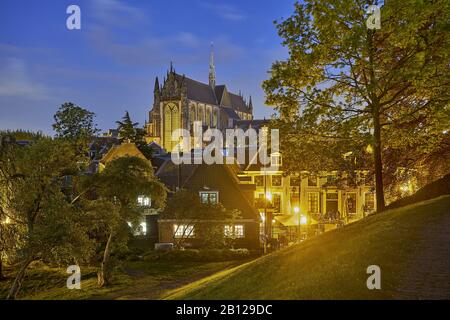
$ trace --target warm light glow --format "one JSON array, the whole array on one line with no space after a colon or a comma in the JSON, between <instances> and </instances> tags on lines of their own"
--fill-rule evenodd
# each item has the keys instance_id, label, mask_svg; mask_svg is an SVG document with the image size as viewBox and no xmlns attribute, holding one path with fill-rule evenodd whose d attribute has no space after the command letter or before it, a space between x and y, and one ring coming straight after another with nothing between
<instances>
[{"instance_id":1,"label":"warm light glow","mask_svg":"<svg viewBox=\"0 0 450 320\"><path fill-rule=\"evenodd\" d=\"M4 222L6 224L10 224L11 222L10 218L8 217L7 216Z\"/></svg>"},{"instance_id":2,"label":"warm light glow","mask_svg":"<svg viewBox=\"0 0 450 320\"><path fill-rule=\"evenodd\" d=\"M270 201L272 200L272 193L270 192L266 192L266 199Z\"/></svg>"},{"instance_id":3,"label":"warm light glow","mask_svg":"<svg viewBox=\"0 0 450 320\"><path fill-rule=\"evenodd\" d=\"M409 182L405 183L404 184L400 186L400 190L404 193L407 193L412 194L414 191L414 187L410 180Z\"/></svg>"},{"instance_id":4,"label":"warm light glow","mask_svg":"<svg viewBox=\"0 0 450 320\"><path fill-rule=\"evenodd\" d=\"M300 224L302 225L306 225L307 223L307 217L303 215L301 215L300 220Z\"/></svg>"},{"instance_id":5,"label":"warm light glow","mask_svg":"<svg viewBox=\"0 0 450 320\"><path fill-rule=\"evenodd\" d=\"M293 209L295 214L298 214L300 212L300 208L296 206L297 207L293 207L295 208Z\"/></svg>"},{"instance_id":6,"label":"warm light glow","mask_svg":"<svg viewBox=\"0 0 450 320\"><path fill-rule=\"evenodd\" d=\"M369 144L366 148L366 152L370 154L372 154L374 151L373 147L370 145Z\"/></svg>"},{"instance_id":7,"label":"warm light glow","mask_svg":"<svg viewBox=\"0 0 450 320\"><path fill-rule=\"evenodd\" d=\"M146 235L147 231L147 226L146 222L142 222L140 225L142 233L142 234Z\"/></svg>"},{"instance_id":8,"label":"warm light glow","mask_svg":"<svg viewBox=\"0 0 450 320\"><path fill-rule=\"evenodd\" d=\"M262 222L265 222L265 216L264 212L260 212L260 217Z\"/></svg>"}]
</instances>

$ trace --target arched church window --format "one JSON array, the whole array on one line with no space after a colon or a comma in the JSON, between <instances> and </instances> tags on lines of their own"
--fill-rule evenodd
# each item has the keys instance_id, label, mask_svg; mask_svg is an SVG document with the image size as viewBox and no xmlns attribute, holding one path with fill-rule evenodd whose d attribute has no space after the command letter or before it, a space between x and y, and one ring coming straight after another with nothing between
<instances>
[{"instance_id":1,"label":"arched church window","mask_svg":"<svg viewBox=\"0 0 450 320\"><path fill-rule=\"evenodd\" d=\"M190 105L189 114L189 120L191 125L191 127L196 119L195 116L195 105Z\"/></svg>"},{"instance_id":2,"label":"arched church window","mask_svg":"<svg viewBox=\"0 0 450 320\"><path fill-rule=\"evenodd\" d=\"M216 108L214 108L213 113L213 127L217 127L218 125L218 109Z\"/></svg>"},{"instance_id":3,"label":"arched church window","mask_svg":"<svg viewBox=\"0 0 450 320\"><path fill-rule=\"evenodd\" d=\"M165 149L169 152L171 152L173 148L177 145L178 141L172 141L172 133L176 130L180 128L180 115L179 108L174 104L169 104L165 106L164 115L164 138L163 145Z\"/></svg>"},{"instance_id":4,"label":"arched church window","mask_svg":"<svg viewBox=\"0 0 450 320\"><path fill-rule=\"evenodd\" d=\"M206 114L206 125L211 126L212 124L211 117L212 119L211 114L211 108L209 107L207 107Z\"/></svg>"}]
</instances>

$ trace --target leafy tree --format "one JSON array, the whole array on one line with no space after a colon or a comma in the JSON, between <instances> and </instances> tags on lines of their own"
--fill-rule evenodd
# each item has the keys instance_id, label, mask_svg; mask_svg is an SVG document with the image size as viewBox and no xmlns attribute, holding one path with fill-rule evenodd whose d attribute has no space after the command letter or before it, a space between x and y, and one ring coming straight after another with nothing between
<instances>
[{"instance_id":1,"label":"leafy tree","mask_svg":"<svg viewBox=\"0 0 450 320\"><path fill-rule=\"evenodd\" d=\"M139 123L132 121L128 111L126 111L125 115L122 119L122 121L115 121L118 126L119 136L123 141L128 141L132 143L135 143L139 150L149 159L151 158L152 154L152 150L148 146L145 140L145 130L142 128L138 128Z\"/></svg>"},{"instance_id":2,"label":"leafy tree","mask_svg":"<svg viewBox=\"0 0 450 320\"><path fill-rule=\"evenodd\" d=\"M11 220L15 230L14 246L8 248L8 256L11 261L20 265L8 296L9 299L15 299L19 291L29 265L34 261L40 260L49 263L57 263L84 262L93 252L93 246L82 223L83 217L70 202L63 188L67 177L79 171L75 160L74 149L66 141L43 138L26 147L16 147L13 152L7 158L10 164L7 170L2 170L1 189L6 190L6 201L2 201L2 213L6 213Z\"/></svg>"},{"instance_id":3,"label":"leafy tree","mask_svg":"<svg viewBox=\"0 0 450 320\"><path fill-rule=\"evenodd\" d=\"M270 79L264 82L263 86L267 94L267 103L276 107L287 129L283 143L288 144L297 136L297 143L290 144L289 152L284 153L285 160L292 156L290 163L294 166L299 154L294 151L303 143L303 137L310 146L316 145L312 152L317 152L319 161L324 163L332 150L336 151L332 159L341 162L339 145L344 144L358 156L363 154L363 145L371 144L376 186L377 207L380 212L385 206L383 183L383 152L391 146L412 143L417 137L421 138L425 146L432 146L434 138L428 143L427 137L439 137L442 133L438 118L449 111L449 39L447 35L450 9L449 1L384 1L381 11L381 30L369 30L366 25L368 5L379 5L383 1L368 1L306 0L295 4L295 13L287 19L277 24L278 32L289 51L289 58L285 61L278 61L273 64Z\"/></svg>"},{"instance_id":4,"label":"leafy tree","mask_svg":"<svg viewBox=\"0 0 450 320\"><path fill-rule=\"evenodd\" d=\"M201 202L198 196L186 190L182 189L174 194L168 202L167 206L161 216L165 219L173 219L180 222L173 235L174 242L177 248L182 248L188 239L192 236L192 232L195 232L195 236L206 246L213 247L223 247L226 241L224 237L224 223L228 223L232 224L234 220L239 218L241 213L237 210L228 210L221 204L205 204ZM193 228L185 228L180 236L174 236L179 231L180 225L186 225Z\"/></svg>"},{"instance_id":5,"label":"leafy tree","mask_svg":"<svg viewBox=\"0 0 450 320\"><path fill-rule=\"evenodd\" d=\"M163 208L165 204L166 194L166 189L162 183L154 176L152 167L150 162L136 157L123 157L110 162L102 172L92 177L87 184L87 188L93 190L97 197L93 198L94 201L87 204L86 210L90 213L92 224L96 229L95 233L98 237L103 248L103 252L100 270L98 273L98 281L100 286L105 286L111 283L111 270L112 266L110 258L112 250L118 247L122 247L126 245L128 224L137 225L142 216L141 208L138 206L137 198L142 195L150 197L153 203L156 208ZM89 194L86 195L85 199L89 199Z\"/></svg>"},{"instance_id":6,"label":"leafy tree","mask_svg":"<svg viewBox=\"0 0 450 320\"><path fill-rule=\"evenodd\" d=\"M57 137L69 140L78 145L80 152L84 152L90 140L99 132L94 121L95 114L94 113L76 105L70 102L65 102L59 109L54 116L54 121L53 128L56 132Z\"/></svg>"}]
</instances>

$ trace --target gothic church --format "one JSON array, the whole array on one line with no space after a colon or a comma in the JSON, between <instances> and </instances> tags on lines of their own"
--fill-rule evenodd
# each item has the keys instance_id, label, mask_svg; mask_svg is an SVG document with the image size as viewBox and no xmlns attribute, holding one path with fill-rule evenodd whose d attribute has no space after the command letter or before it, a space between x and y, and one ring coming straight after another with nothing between
<instances>
[{"instance_id":1,"label":"gothic church","mask_svg":"<svg viewBox=\"0 0 450 320\"><path fill-rule=\"evenodd\" d=\"M171 140L172 132L177 129L186 129L192 132L194 121L202 121L203 129L214 128L221 130L235 127L239 122L253 120L253 109L251 96L247 102L241 94L235 94L228 91L226 85L216 85L216 78L213 52L211 51L209 71L209 84L205 84L176 73L172 64L161 86L157 76L155 80L153 109L149 112L149 121L146 125L147 133L147 141L156 143L169 152L174 148L177 142Z\"/></svg>"}]
</instances>

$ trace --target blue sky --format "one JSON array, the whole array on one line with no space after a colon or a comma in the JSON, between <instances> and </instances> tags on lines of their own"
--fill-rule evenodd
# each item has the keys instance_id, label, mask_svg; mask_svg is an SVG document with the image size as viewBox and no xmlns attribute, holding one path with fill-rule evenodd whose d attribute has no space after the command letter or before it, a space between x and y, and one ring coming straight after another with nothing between
<instances>
[{"instance_id":1,"label":"blue sky","mask_svg":"<svg viewBox=\"0 0 450 320\"><path fill-rule=\"evenodd\" d=\"M264 105L264 94L260 83L268 77L267 71L275 60L284 59L287 54L273 24L274 20L288 17L293 11L293 0L214 1L210 0L169 0L165 1L111 0L68 1L62 0L0 0L0 129L19 129L40 130L51 134L52 116L63 102L70 101L97 113L96 121L101 129L113 128L127 109L134 120L144 124L153 99L153 87L155 75L163 78L171 60L177 72L207 83L210 41L214 41L217 78L217 84L226 84L232 92L240 90L246 96L252 94L257 118L269 117L274 111ZM66 27L66 9L71 3L81 7L81 30L69 31Z\"/></svg>"}]
</instances>

